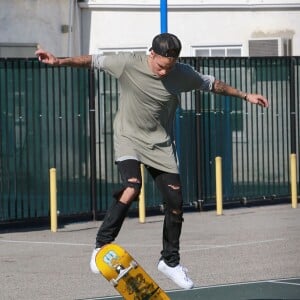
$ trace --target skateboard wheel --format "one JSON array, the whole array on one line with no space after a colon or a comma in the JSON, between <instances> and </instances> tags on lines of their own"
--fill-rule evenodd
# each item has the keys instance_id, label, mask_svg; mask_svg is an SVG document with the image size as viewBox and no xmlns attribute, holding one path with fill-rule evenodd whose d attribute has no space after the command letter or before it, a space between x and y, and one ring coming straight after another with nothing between
<instances>
[{"instance_id":1,"label":"skateboard wheel","mask_svg":"<svg viewBox=\"0 0 300 300\"><path fill-rule=\"evenodd\" d=\"M133 260L133 261L130 262L130 266L134 269L138 267L138 263L137 262Z\"/></svg>"},{"instance_id":2,"label":"skateboard wheel","mask_svg":"<svg viewBox=\"0 0 300 300\"><path fill-rule=\"evenodd\" d=\"M118 273L120 274L122 271L123 270L124 270L123 266L121 265L117 265L115 268Z\"/></svg>"},{"instance_id":3,"label":"skateboard wheel","mask_svg":"<svg viewBox=\"0 0 300 300\"><path fill-rule=\"evenodd\" d=\"M161 212L164 213L165 209L165 208L164 204L160 204L159 207Z\"/></svg>"},{"instance_id":4,"label":"skateboard wheel","mask_svg":"<svg viewBox=\"0 0 300 300\"><path fill-rule=\"evenodd\" d=\"M193 201L192 204L196 210L197 209L199 208L198 201Z\"/></svg>"},{"instance_id":5,"label":"skateboard wheel","mask_svg":"<svg viewBox=\"0 0 300 300\"><path fill-rule=\"evenodd\" d=\"M195 200L197 201L193 201L193 203L192 203L195 209L199 210L200 211L204 210L203 209L203 202L205 201L201 200Z\"/></svg>"},{"instance_id":6,"label":"skateboard wheel","mask_svg":"<svg viewBox=\"0 0 300 300\"><path fill-rule=\"evenodd\" d=\"M247 198L245 197L244 196L241 200L241 204L243 205L247 205Z\"/></svg>"},{"instance_id":7,"label":"skateboard wheel","mask_svg":"<svg viewBox=\"0 0 300 300\"><path fill-rule=\"evenodd\" d=\"M110 282L114 288L115 287L118 285L118 281L115 279L111 279Z\"/></svg>"}]
</instances>

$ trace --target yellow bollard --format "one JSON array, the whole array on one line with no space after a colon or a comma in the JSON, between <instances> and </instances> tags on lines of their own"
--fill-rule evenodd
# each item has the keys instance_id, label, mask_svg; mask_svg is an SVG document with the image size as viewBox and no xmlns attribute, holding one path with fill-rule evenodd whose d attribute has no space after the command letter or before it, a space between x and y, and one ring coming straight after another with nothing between
<instances>
[{"instance_id":1,"label":"yellow bollard","mask_svg":"<svg viewBox=\"0 0 300 300\"><path fill-rule=\"evenodd\" d=\"M215 163L216 181L216 214L218 215L222 215L223 213L223 201L222 182L222 158L218 156L218 157L215 158Z\"/></svg>"},{"instance_id":2,"label":"yellow bollard","mask_svg":"<svg viewBox=\"0 0 300 300\"><path fill-rule=\"evenodd\" d=\"M141 164L140 169L141 169L142 183L141 189L139 197L139 219L140 223L145 223L145 192L144 175L144 166L145 165Z\"/></svg>"},{"instance_id":3,"label":"yellow bollard","mask_svg":"<svg viewBox=\"0 0 300 300\"><path fill-rule=\"evenodd\" d=\"M51 228L51 232L57 232L57 196L56 177L56 170L55 168L51 168L50 171L50 216Z\"/></svg>"},{"instance_id":4,"label":"yellow bollard","mask_svg":"<svg viewBox=\"0 0 300 300\"><path fill-rule=\"evenodd\" d=\"M297 169L296 158L296 154L290 154L290 168L291 186L291 196L292 208L297 208L298 197L297 196Z\"/></svg>"}]
</instances>

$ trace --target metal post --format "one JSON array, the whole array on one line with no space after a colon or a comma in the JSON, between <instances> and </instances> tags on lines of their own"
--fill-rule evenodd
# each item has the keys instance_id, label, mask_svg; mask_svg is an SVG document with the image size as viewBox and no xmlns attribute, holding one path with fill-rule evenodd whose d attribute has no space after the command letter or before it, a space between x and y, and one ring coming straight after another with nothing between
<instances>
[{"instance_id":1,"label":"metal post","mask_svg":"<svg viewBox=\"0 0 300 300\"><path fill-rule=\"evenodd\" d=\"M291 154L290 157L290 169L291 175L290 173L291 189L291 198L292 208L297 208L298 197L297 196L297 173L296 169L297 167L296 154Z\"/></svg>"},{"instance_id":2,"label":"metal post","mask_svg":"<svg viewBox=\"0 0 300 300\"><path fill-rule=\"evenodd\" d=\"M196 161L197 183L197 207L201 210L202 210L203 202L203 196L202 198L203 191L201 181L203 175L201 171L203 170L201 162L201 143L202 139L201 124L201 116L202 118L201 109L201 96L199 91L196 91L195 96L195 109L196 111L195 115L196 119ZM198 71L200 67L198 61L197 59L197 61L197 69Z\"/></svg>"},{"instance_id":3,"label":"metal post","mask_svg":"<svg viewBox=\"0 0 300 300\"><path fill-rule=\"evenodd\" d=\"M91 69L89 75L89 114L90 136L90 165L91 179L90 184L91 192L90 190L91 199L92 213L93 219L95 222L96 218L96 213L97 209L96 200L96 139L95 116L95 79L94 70Z\"/></svg>"},{"instance_id":4,"label":"metal post","mask_svg":"<svg viewBox=\"0 0 300 300\"><path fill-rule=\"evenodd\" d=\"M52 232L57 232L57 194L56 175L56 170L55 168L51 168L50 171L50 219L51 225L50 223L51 231Z\"/></svg>"},{"instance_id":5,"label":"metal post","mask_svg":"<svg viewBox=\"0 0 300 300\"><path fill-rule=\"evenodd\" d=\"M216 212L217 215L222 215L223 209L223 201L222 182L222 158L219 156L215 158L216 177Z\"/></svg>"},{"instance_id":6,"label":"metal post","mask_svg":"<svg viewBox=\"0 0 300 300\"><path fill-rule=\"evenodd\" d=\"M296 153L296 138L297 140L296 133L296 103L295 98L296 100L295 93L295 58L291 57L290 64L290 116L291 144L291 153Z\"/></svg>"},{"instance_id":7,"label":"metal post","mask_svg":"<svg viewBox=\"0 0 300 300\"><path fill-rule=\"evenodd\" d=\"M226 96L225 99L224 113L223 116L225 118L225 122L220 123L223 125L221 131L224 137L224 141L225 147L220 148L220 150L222 150L224 161L224 174L225 172L223 179L223 193L225 196L231 196L232 184L232 137L231 114L231 108L230 97Z\"/></svg>"},{"instance_id":8,"label":"metal post","mask_svg":"<svg viewBox=\"0 0 300 300\"><path fill-rule=\"evenodd\" d=\"M292 57L290 61L290 126L291 130L290 134L291 138L291 152L290 156L291 188L291 193L292 207L295 208L297 207L298 198L297 193L297 170L296 163L297 159L296 152L297 149L296 144L297 137L296 136L297 132L296 127L296 107L295 98L296 100L295 93L295 58Z\"/></svg>"},{"instance_id":9,"label":"metal post","mask_svg":"<svg viewBox=\"0 0 300 300\"><path fill-rule=\"evenodd\" d=\"M144 170L144 166L145 165L141 164L140 169L141 169L142 185L139 198L139 219L140 223L145 223L145 214L146 216L145 209L145 192L144 175L145 171Z\"/></svg>"}]
</instances>

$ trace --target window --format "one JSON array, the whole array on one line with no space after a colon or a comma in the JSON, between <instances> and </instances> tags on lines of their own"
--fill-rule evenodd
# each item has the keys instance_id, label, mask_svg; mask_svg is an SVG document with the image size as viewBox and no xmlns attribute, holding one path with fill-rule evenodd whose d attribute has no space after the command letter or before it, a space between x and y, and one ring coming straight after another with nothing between
<instances>
[{"instance_id":1,"label":"window","mask_svg":"<svg viewBox=\"0 0 300 300\"><path fill-rule=\"evenodd\" d=\"M27 44L9 43L0 43L0 57L5 58L25 58L32 57L36 56L34 54L37 48L37 44Z\"/></svg>"},{"instance_id":2,"label":"window","mask_svg":"<svg viewBox=\"0 0 300 300\"><path fill-rule=\"evenodd\" d=\"M243 46L240 45L236 46L209 46L193 47L195 56L208 57L240 57L242 54L242 47Z\"/></svg>"},{"instance_id":3,"label":"window","mask_svg":"<svg viewBox=\"0 0 300 300\"><path fill-rule=\"evenodd\" d=\"M109 55L116 54L122 52L130 52L134 53L145 54L148 50L148 48L146 47L137 47L135 48L98 48L98 53L104 55Z\"/></svg>"}]
</instances>

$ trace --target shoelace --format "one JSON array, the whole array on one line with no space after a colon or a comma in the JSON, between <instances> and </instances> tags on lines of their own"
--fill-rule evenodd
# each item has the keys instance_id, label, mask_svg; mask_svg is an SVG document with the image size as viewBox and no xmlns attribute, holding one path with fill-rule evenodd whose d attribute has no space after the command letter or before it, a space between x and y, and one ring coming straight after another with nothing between
<instances>
[{"instance_id":1,"label":"shoelace","mask_svg":"<svg viewBox=\"0 0 300 300\"><path fill-rule=\"evenodd\" d=\"M187 275L188 269L180 265L178 267L182 272L184 275L184 277L185 281L189 281L189 279Z\"/></svg>"}]
</instances>

